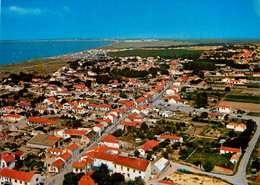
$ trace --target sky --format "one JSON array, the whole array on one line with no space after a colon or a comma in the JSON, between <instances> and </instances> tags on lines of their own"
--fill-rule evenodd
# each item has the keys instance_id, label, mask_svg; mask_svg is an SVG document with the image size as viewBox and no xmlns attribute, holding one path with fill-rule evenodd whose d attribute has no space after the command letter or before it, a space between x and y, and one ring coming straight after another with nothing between
<instances>
[{"instance_id":1,"label":"sky","mask_svg":"<svg viewBox=\"0 0 260 185\"><path fill-rule=\"evenodd\" d=\"M260 38L260 0L0 0L1 4L1 29L0 40L26 40L49 39L65 39L88 38L187 38Z\"/></svg>"}]
</instances>

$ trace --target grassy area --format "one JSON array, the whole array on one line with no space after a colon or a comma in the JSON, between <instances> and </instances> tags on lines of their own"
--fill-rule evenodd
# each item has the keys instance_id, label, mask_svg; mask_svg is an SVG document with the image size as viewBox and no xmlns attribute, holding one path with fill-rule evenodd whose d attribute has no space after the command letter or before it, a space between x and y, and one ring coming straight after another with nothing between
<instances>
[{"instance_id":1,"label":"grassy area","mask_svg":"<svg viewBox=\"0 0 260 185\"><path fill-rule=\"evenodd\" d=\"M225 99L227 101L231 101L244 102L251 103L255 103L259 104L260 102L260 97L258 96L250 96L238 95L234 95L230 94L226 96Z\"/></svg>"},{"instance_id":2,"label":"grassy area","mask_svg":"<svg viewBox=\"0 0 260 185\"><path fill-rule=\"evenodd\" d=\"M233 164L231 162L230 164L229 158L225 157L227 156L216 154L208 153L196 151L188 160L187 162L192 163L196 163L196 161L200 161L203 164L205 164L206 161L208 161L212 162L212 164L220 166L229 168L233 168Z\"/></svg>"},{"instance_id":3,"label":"grassy area","mask_svg":"<svg viewBox=\"0 0 260 185\"><path fill-rule=\"evenodd\" d=\"M11 74L14 73L14 74L18 74L21 72L28 73L33 71L37 64L37 62L41 62L42 65L46 76L53 74L56 71L63 66L66 65L69 60L67 59L38 59L36 60L38 61L34 60L23 62L15 63L11 64L3 65L0 66L0 79L7 77Z\"/></svg>"},{"instance_id":4,"label":"grassy area","mask_svg":"<svg viewBox=\"0 0 260 185\"><path fill-rule=\"evenodd\" d=\"M132 50L116 52L110 53L110 56L114 57L118 57L135 56L144 56L142 57L154 56L152 57L160 56L164 58L195 58L193 59L199 58L200 54L201 56L202 51L195 51L179 49L168 49L164 50Z\"/></svg>"},{"instance_id":5,"label":"grassy area","mask_svg":"<svg viewBox=\"0 0 260 185\"><path fill-rule=\"evenodd\" d=\"M150 41L138 39L139 40L133 40L130 42L126 40L117 40L117 43L102 47L102 48L107 49L113 49L130 48L134 48L151 47L162 47L178 45L190 45L195 44L194 42L186 41L180 41L182 40L177 41L171 40L158 40Z\"/></svg>"}]
</instances>

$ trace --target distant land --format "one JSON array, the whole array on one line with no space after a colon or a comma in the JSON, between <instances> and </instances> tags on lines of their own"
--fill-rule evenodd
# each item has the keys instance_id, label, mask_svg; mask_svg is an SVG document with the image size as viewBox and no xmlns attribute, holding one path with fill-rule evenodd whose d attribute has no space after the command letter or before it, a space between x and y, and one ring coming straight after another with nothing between
<instances>
[{"instance_id":1,"label":"distant land","mask_svg":"<svg viewBox=\"0 0 260 185\"><path fill-rule=\"evenodd\" d=\"M109 43L105 45L89 48L90 49L96 48L109 49L134 48L132 49L149 48L153 48L175 46L191 46L199 44L207 44L208 46L213 45L220 45L224 43L237 44L243 44L252 43L258 45L260 44L260 39L57 39L53 40L41 40L19 41L0 41L0 44L5 43L20 42L24 43L25 42L55 42L78 41L99 41L97 42L104 41ZM36 56L39 58L37 61L33 59L23 62L0 65L0 78L6 77L11 73L29 72L34 69L38 60L43 64L44 68L48 69L46 75L51 74L56 70L60 68L61 66L66 65L69 60L67 59L56 59L58 58L53 59L49 57L45 57L41 58L42 57ZM89 50L88 48L84 49L78 50L74 52L63 53L66 54L72 53ZM2 64L3 57L1 53L0 64ZM51 56L57 56L61 54L59 54Z\"/></svg>"}]
</instances>

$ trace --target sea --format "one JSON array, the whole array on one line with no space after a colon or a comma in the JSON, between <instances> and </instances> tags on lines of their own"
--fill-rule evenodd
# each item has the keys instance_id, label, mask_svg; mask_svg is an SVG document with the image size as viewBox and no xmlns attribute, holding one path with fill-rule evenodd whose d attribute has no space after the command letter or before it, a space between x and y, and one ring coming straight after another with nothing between
<instances>
[{"instance_id":1,"label":"sea","mask_svg":"<svg viewBox=\"0 0 260 185\"><path fill-rule=\"evenodd\" d=\"M44 58L61 55L73 53L86 50L97 48L112 44L115 42L113 41L109 41L75 40L61 40L55 41L51 40L37 41L0 41L0 65L3 65L13 63L21 62L39 58Z\"/></svg>"}]
</instances>

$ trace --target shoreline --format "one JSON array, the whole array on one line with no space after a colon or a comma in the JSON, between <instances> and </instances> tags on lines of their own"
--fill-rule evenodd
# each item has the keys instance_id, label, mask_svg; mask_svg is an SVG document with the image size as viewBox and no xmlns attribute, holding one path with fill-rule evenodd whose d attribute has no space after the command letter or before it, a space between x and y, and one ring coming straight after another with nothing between
<instances>
[{"instance_id":1,"label":"shoreline","mask_svg":"<svg viewBox=\"0 0 260 185\"><path fill-rule=\"evenodd\" d=\"M85 50L76 52L70 53L59 55L47 57L36 59L32 59L24 61L11 63L7 64L0 64L0 68L6 66L15 65L27 62L32 62L38 60L51 59L49 60L54 59L59 59L59 57L63 57L64 56L78 54L82 52L86 52L93 49L102 49L104 47L110 46L116 44L120 42L117 40L107 39L109 40L99 40L95 39L97 40L44 40L40 41L42 40L22 41L0 41L1 42L40 42L57 41L111 41L115 42L104 46L99 47Z\"/></svg>"}]
</instances>

